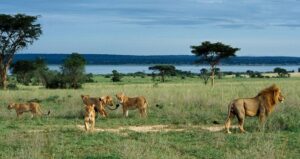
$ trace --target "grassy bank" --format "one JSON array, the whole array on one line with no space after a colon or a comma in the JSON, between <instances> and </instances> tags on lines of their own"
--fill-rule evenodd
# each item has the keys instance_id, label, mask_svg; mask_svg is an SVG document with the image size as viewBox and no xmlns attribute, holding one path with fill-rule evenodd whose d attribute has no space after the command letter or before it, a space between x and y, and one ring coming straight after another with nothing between
<instances>
[{"instance_id":1,"label":"grassy bank","mask_svg":"<svg viewBox=\"0 0 300 159\"><path fill-rule=\"evenodd\" d=\"M204 85L200 78L171 79L166 83L153 84L150 78L133 77L124 77L123 82L116 84L111 83L109 78L97 76L96 83L85 84L83 89L75 90L49 90L36 86L20 86L19 90L0 91L0 158L152 158L263 158L298 158L300 151L300 80L296 78L278 79L279 78L265 79L227 79L217 80L216 86L212 89L209 85ZM86 133L75 126L83 124L82 111L83 113L83 105L79 95L88 94L92 96L113 95L121 91L130 96L143 95L147 98L149 105L149 115L147 119L140 119L137 111L129 111L129 118L123 119L121 109L111 111L107 110L109 117L105 119L98 117L96 123L96 128L117 128L121 126L140 125L154 125L163 124L178 128L185 127L186 130L179 132L153 132L143 133L126 130L122 133L104 132ZM192 126L207 125L213 125L213 121L223 124L227 114L227 106L230 100L241 97L251 97L256 95L259 90L274 83L279 84L286 99L285 103L278 105L273 113L268 119L265 132L257 132L257 118L247 118L245 124L246 134L241 134L236 130L233 134L229 135L222 132L210 132ZM41 104L44 111L51 110L51 115L47 117L30 119L30 115L26 114L20 119L16 119L16 113L6 109L7 104L12 101L24 102L35 98L41 100Z\"/></svg>"}]
</instances>

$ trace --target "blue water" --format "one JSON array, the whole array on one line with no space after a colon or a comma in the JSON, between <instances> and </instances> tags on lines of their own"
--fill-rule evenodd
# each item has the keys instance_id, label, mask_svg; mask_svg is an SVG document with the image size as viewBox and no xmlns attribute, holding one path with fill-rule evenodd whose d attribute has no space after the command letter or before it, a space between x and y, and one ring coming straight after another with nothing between
<instances>
[{"instance_id":1,"label":"blue water","mask_svg":"<svg viewBox=\"0 0 300 159\"><path fill-rule=\"evenodd\" d=\"M147 73L151 73L152 71L147 68L151 65L86 65L85 69L87 73L100 74L109 74L113 71L111 70L116 70L121 73L132 73L140 71L143 72ZM245 72L248 70L256 71L261 72L266 72L273 71L275 67L280 67L285 69L289 71L295 71L297 72L300 67L300 65L286 65L282 66L274 65L253 66L243 65L231 65L221 66L221 65L217 67L221 69L221 71ZM190 71L194 73L199 73L200 69L204 68L209 69L209 66L197 65L199 66L193 65L179 65L174 67L176 67L176 69L186 71ZM60 65L49 65L49 68L53 70L59 70Z\"/></svg>"}]
</instances>

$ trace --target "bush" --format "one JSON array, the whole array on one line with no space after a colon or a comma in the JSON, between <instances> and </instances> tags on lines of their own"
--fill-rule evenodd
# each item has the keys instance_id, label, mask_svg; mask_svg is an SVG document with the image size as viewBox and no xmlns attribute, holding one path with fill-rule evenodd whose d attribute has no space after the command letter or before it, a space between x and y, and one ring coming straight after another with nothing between
<instances>
[{"instance_id":1,"label":"bush","mask_svg":"<svg viewBox=\"0 0 300 159\"><path fill-rule=\"evenodd\" d=\"M238 78L242 78L242 74L240 73L235 73L235 77Z\"/></svg>"},{"instance_id":2,"label":"bush","mask_svg":"<svg viewBox=\"0 0 300 159\"><path fill-rule=\"evenodd\" d=\"M93 76L94 75L90 74L85 75L84 72L85 60L82 56L77 53L72 53L71 55L66 58L62 66L61 67L61 71L56 71L45 69L39 70L39 75L41 80L43 84L46 88L53 88L51 89L59 88L63 89L68 88L72 88L76 89L82 87L82 83L87 82L93 82Z\"/></svg>"},{"instance_id":3,"label":"bush","mask_svg":"<svg viewBox=\"0 0 300 159\"><path fill-rule=\"evenodd\" d=\"M93 78L93 75L94 74L90 73L85 75L87 76L85 77L85 79L86 77L85 82L91 82L89 83L95 82Z\"/></svg>"},{"instance_id":4,"label":"bush","mask_svg":"<svg viewBox=\"0 0 300 159\"><path fill-rule=\"evenodd\" d=\"M17 82L21 83L25 85L29 85L30 82L33 75L33 73L36 69L34 62L25 60L20 60L11 65L12 74L16 76L17 80Z\"/></svg>"},{"instance_id":5,"label":"bush","mask_svg":"<svg viewBox=\"0 0 300 159\"><path fill-rule=\"evenodd\" d=\"M47 70L48 70L47 66L44 60L39 58L38 58L34 61L20 60L11 65L12 74L16 76L17 82L22 83L20 84L29 85L30 83L34 83L32 84L37 85L40 83L41 83L41 72Z\"/></svg>"},{"instance_id":6,"label":"bush","mask_svg":"<svg viewBox=\"0 0 300 159\"><path fill-rule=\"evenodd\" d=\"M14 83L10 83L7 85L7 89L12 90L17 90L18 88L16 84Z\"/></svg>"},{"instance_id":7,"label":"bush","mask_svg":"<svg viewBox=\"0 0 300 159\"><path fill-rule=\"evenodd\" d=\"M112 79L111 77L112 82L120 82L122 77L120 74L121 73L119 73L115 70L113 70L112 73Z\"/></svg>"},{"instance_id":8,"label":"bush","mask_svg":"<svg viewBox=\"0 0 300 159\"><path fill-rule=\"evenodd\" d=\"M43 84L44 84L46 88L52 88L50 89L61 88L67 88L67 83L65 82L63 77L61 73L57 71L50 70L48 71L43 72L42 76L43 80Z\"/></svg>"},{"instance_id":9,"label":"bush","mask_svg":"<svg viewBox=\"0 0 300 159\"><path fill-rule=\"evenodd\" d=\"M249 70L246 71L246 72L249 76L251 78L263 78L264 77L260 72L254 71L256 72Z\"/></svg>"},{"instance_id":10,"label":"bush","mask_svg":"<svg viewBox=\"0 0 300 159\"><path fill-rule=\"evenodd\" d=\"M201 77L204 81L205 86L207 84L210 77L210 75L207 69L203 68L200 70L200 79Z\"/></svg>"}]
</instances>

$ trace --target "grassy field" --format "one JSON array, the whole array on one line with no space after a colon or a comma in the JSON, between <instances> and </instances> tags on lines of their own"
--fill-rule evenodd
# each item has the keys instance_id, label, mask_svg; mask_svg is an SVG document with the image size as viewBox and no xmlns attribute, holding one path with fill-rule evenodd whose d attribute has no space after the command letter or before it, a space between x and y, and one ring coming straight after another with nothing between
<instances>
[{"instance_id":1,"label":"grassy field","mask_svg":"<svg viewBox=\"0 0 300 159\"><path fill-rule=\"evenodd\" d=\"M299 158L300 154L300 78L244 79L226 79L216 80L216 84L213 89L208 85L204 85L200 78L170 79L165 83L153 84L150 78L130 77L125 77L123 82L117 84L111 83L109 78L98 76L94 78L99 82L85 84L83 89L75 90L48 90L38 86L19 86L20 90L0 90L0 158L40 158L111 158L115 159L122 158L133 159L137 158L150 159L162 158L166 159L203 158ZM83 125L83 106L80 96L82 94L88 94L92 96L113 95L121 91L129 96L144 95L147 99L149 104L148 119L140 119L137 110L129 111L129 117L123 119L121 109L111 111L107 110L109 118L98 117L96 121L96 128L108 129L131 126L154 125L166 125L175 129L183 129L183 131L137 132L125 129L120 132L105 131L101 132L87 133L78 128L78 125ZM241 97L250 97L255 96L257 92L274 83L278 84L282 89L283 95L287 97L285 102L276 106L274 113L268 118L264 132L258 132L257 118L247 118L245 124L246 134L240 134L238 130L233 129L233 134L226 134L222 131L214 132L202 129L201 126L214 126L213 122L217 122L222 126L227 114L227 106L230 100ZM6 109L8 102L24 102L35 98L41 100L41 104L44 111L51 110L51 115L47 117L35 118L31 119L29 113L23 115L20 119L16 119L16 113ZM235 118L234 123L238 123Z\"/></svg>"}]
</instances>

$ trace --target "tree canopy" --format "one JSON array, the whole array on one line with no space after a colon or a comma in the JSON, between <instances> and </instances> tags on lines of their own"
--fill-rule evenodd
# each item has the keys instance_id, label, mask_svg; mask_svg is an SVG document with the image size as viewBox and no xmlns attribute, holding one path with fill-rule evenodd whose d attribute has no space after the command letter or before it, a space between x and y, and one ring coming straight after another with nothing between
<instances>
[{"instance_id":1,"label":"tree canopy","mask_svg":"<svg viewBox=\"0 0 300 159\"><path fill-rule=\"evenodd\" d=\"M222 59L227 58L233 56L235 56L236 51L241 50L238 48L234 48L229 45L226 45L220 42L212 43L208 41L204 41L206 42L202 42L201 45L197 46L191 46L192 51L191 52L202 59L200 59L197 61L198 63L205 62L209 63L211 65L217 65L220 61Z\"/></svg>"},{"instance_id":2,"label":"tree canopy","mask_svg":"<svg viewBox=\"0 0 300 159\"><path fill-rule=\"evenodd\" d=\"M283 68L277 67L275 69L274 67L274 72L278 74L279 77L288 77L288 73L289 74L287 70Z\"/></svg>"},{"instance_id":3,"label":"tree canopy","mask_svg":"<svg viewBox=\"0 0 300 159\"><path fill-rule=\"evenodd\" d=\"M151 66L150 65L149 70L159 71L159 73L161 77L162 82L165 82L165 75L168 75L174 72L175 72L176 69L175 66L171 65L154 65L156 66Z\"/></svg>"},{"instance_id":4,"label":"tree canopy","mask_svg":"<svg viewBox=\"0 0 300 159\"><path fill-rule=\"evenodd\" d=\"M65 59L64 62L61 67L62 73L62 74L65 78L66 82L69 83L70 87L73 88L79 88L84 81L85 79L85 65L86 61L83 56L78 53L73 53Z\"/></svg>"},{"instance_id":5,"label":"tree canopy","mask_svg":"<svg viewBox=\"0 0 300 159\"><path fill-rule=\"evenodd\" d=\"M37 23L37 16L30 16L23 14L10 15L4 14L0 14L0 72L1 78L0 87L4 88L5 89L6 87L7 71L9 67L12 62L15 52L16 53L22 49L33 43L42 34L41 25Z\"/></svg>"},{"instance_id":6,"label":"tree canopy","mask_svg":"<svg viewBox=\"0 0 300 159\"><path fill-rule=\"evenodd\" d=\"M202 45L195 46L191 46L191 52L197 56L198 58L199 56L199 60L195 61L198 63L208 63L211 67L211 73L212 85L214 85L214 80L215 66L219 64L221 60L232 56L236 56L235 53L239 50L241 49L237 48L234 48L229 45L226 45L220 42L212 43L208 41L205 41L200 44Z\"/></svg>"}]
</instances>

